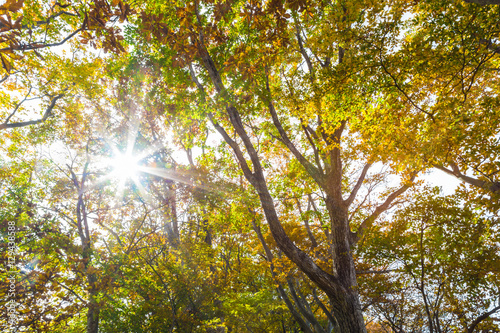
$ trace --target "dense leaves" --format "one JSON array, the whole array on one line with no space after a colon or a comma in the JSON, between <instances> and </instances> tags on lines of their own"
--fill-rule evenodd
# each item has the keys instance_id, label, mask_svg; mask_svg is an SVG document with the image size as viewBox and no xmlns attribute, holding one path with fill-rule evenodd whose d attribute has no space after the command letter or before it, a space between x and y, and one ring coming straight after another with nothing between
<instances>
[{"instance_id":1,"label":"dense leaves","mask_svg":"<svg viewBox=\"0 0 500 333\"><path fill-rule=\"evenodd\" d=\"M498 89L498 7L486 1L246 1L142 1L40 2L8 1L0 8L0 53L3 75L0 99L1 136L0 211L3 268L1 272L2 326L23 331L118 332L442 332L498 330L498 280L499 138ZM462 183L448 196L426 185L422 175L446 173Z\"/></svg>"}]
</instances>

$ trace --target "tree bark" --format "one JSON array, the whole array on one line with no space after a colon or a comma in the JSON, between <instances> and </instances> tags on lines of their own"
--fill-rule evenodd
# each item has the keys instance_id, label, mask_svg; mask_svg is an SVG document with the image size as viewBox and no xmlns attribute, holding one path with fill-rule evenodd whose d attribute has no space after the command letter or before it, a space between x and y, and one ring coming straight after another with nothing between
<instances>
[{"instance_id":1,"label":"tree bark","mask_svg":"<svg viewBox=\"0 0 500 333\"><path fill-rule=\"evenodd\" d=\"M326 203L326 207L329 213L331 226L331 244L333 256L333 273L336 277L344 292L344 300L337 300L331 299L335 311L333 311L339 325L341 332L366 332L357 287L355 268L350 245L350 231L348 221L348 211L344 204L336 200L331 196L327 194Z\"/></svg>"},{"instance_id":2,"label":"tree bark","mask_svg":"<svg viewBox=\"0 0 500 333\"><path fill-rule=\"evenodd\" d=\"M92 297L89 306L88 304L87 321L87 333L98 333L99 319L99 315L100 309L98 305Z\"/></svg>"}]
</instances>

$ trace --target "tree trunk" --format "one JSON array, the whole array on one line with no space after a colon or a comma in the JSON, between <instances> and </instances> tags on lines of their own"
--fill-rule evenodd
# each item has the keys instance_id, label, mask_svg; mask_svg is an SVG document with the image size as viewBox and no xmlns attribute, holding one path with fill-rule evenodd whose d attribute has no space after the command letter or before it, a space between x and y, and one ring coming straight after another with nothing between
<instances>
[{"instance_id":1,"label":"tree trunk","mask_svg":"<svg viewBox=\"0 0 500 333\"><path fill-rule=\"evenodd\" d=\"M89 301L87 307L88 308L87 315L87 327L86 329L87 333L98 333L99 321L100 307L96 299L97 294L98 296L98 289L96 288L97 278L96 274L87 271L92 267L90 263L91 259L91 254L92 250L90 241L86 240L84 244L83 256L85 263L85 268L87 272L86 276L88 284L90 288L89 293Z\"/></svg>"},{"instance_id":2,"label":"tree trunk","mask_svg":"<svg viewBox=\"0 0 500 333\"><path fill-rule=\"evenodd\" d=\"M344 292L343 299L331 299L334 315L342 332L366 332L357 287L355 268L350 246L349 239L350 230L348 223L348 211L344 204L340 201L336 202L331 196L327 196L326 201L326 206L329 213L331 225L331 244L333 256L333 275L338 278L337 282L343 287Z\"/></svg>"},{"instance_id":3,"label":"tree trunk","mask_svg":"<svg viewBox=\"0 0 500 333\"><path fill-rule=\"evenodd\" d=\"M99 314L100 310L98 305L95 301L93 297L94 296L91 296L91 300L89 306L88 305L87 320L87 333L98 333L99 319Z\"/></svg>"}]
</instances>

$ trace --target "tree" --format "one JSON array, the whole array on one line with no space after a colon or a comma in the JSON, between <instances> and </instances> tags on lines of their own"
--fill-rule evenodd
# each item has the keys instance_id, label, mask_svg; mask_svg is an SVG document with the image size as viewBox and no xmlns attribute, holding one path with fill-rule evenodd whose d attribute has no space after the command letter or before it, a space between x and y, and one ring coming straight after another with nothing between
<instances>
[{"instance_id":1,"label":"tree","mask_svg":"<svg viewBox=\"0 0 500 333\"><path fill-rule=\"evenodd\" d=\"M70 90L85 96L75 100L58 98L54 104L74 102L65 117L48 120L42 112L43 126L26 129L10 126L8 133L14 140L26 135L45 141L52 132L64 139L83 157L89 142L104 142L100 131L111 131L128 152L136 141L139 150L164 147L143 160L143 170L167 180L152 177L146 182L129 183L124 196L132 201L125 219L129 227L121 230L116 216L110 216L106 237L108 258L135 268L127 272L99 270L121 278L124 284L111 303L126 307L126 290L132 290L133 309L147 318L158 306L166 321L147 321L151 330L166 327L190 330L199 327L221 330L235 327L233 308L248 318L256 316L257 307L241 305L265 298L269 303L265 313L283 313L271 295L280 296L290 313L282 322L283 327L314 331L366 332L363 312L372 302L384 319L377 325L398 325L394 320L400 310L424 320L431 331L440 327L433 312L445 310L424 303L433 294L418 288L402 288L401 281L394 279L396 299L422 297L424 312L374 300L364 295L360 303L357 275L372 275L364 256L357 257L359 243L376 241L382 217L398 225L400 217L392 220L391 208L416 198L407 195L420 173L436 167L470 184L461 187L456 195L485 214L498 212L498 163L497 24L496 7L458 2L451 7L447 1L392 2L354 1L183 1L172 2L136 1L130 3L95 1L73 15L62 14L56 17L65 28L83 34L77 49L84 50L83 44L114 51L107 59L66 63L64 57L53 56L46 82L58 71L64 74L51 93L44 94L49 109L55 96ZM259 274L252 297L245 288L227 291L242 271L228 248L239 248L252 228L262 261L252 260L255 250L242 251ZM122 239L136 239L141 219L154 212L166 220L167 240L152 229L150 239L159 243L155 249L131 251ZM108 308L105 289L88 293L95 310L108 316L102 327L133 325L136 317L124 317ZM141 286L130 285L138 271L157 287L154 296L169 304L159 305ZM202 296L212 288L217 302L209 304L192 292L191 285L176 282L173 278L198 280ZM82 213L83 179L75 174L69 178L79 190L76 213ZM108 24L128 19L124 36L130 53L119 43L120 32ZM187 163L179 163L167 151L171 142L187 155ZM22 99L4 104L15 111L5 111L7 125L24 103ZM470 212L455 209L448 213L437 207L438 213L455 214L457 227ZM104 69L111 79L101 88L95 79L99 69ZM235 234L221 231L219 221L240 227ZM185 207L191 227L181 226L178 212ZM76 134L67 137L53 124L62 124ZM194 270L198 268L214 277L204 282ZM441 284L435 268L426 267L436 285ZM426 198L427 210L439 206L432 196ZM104 187L89 192L111 199ZM74 68L80 68L82 76L73 87ZM419 249L412 239L401 237L412 250ZM24 84L21 93L29 99L30 85ZM236 293L241 301L232 303L227 297ZM138 129L127 140L127 127ZM273 315L266 327L276 327ZM478 324L488 316L476 315ZM222 260L212 260L215 253L220 253ZM211 214L232 217L212 219ZM275 282L276 290L263 286ZM407 273L421 270L409 266ZM214 143L215 134L224 144ZM82 244L93 238L87 233ZM59 40L56 31L49 37ZM401 213L411 218L411 210ZM98 154L108 154L104 148Z\"/></svg>"},{"instance_id":2,"label":"tree","mask_svg":"<svg viewBox=\"0 0 500 333\"><path fill-rule=\"evenodd\" d=\"M499 188L498 173L498 84L498 55L494 41L498 36L497 7L481 6L461 2L449 7L447 1L422 1L412 9L413 15L406 24L416 33L407 34L399 43L397 52L387 52L387 37L385 32L379 39L370 38L371 47L375 50L376 61L383 71L378 84L388 99L368 113L372 124L368 132L362 130L366 138L370 137L371 146L396 163L403 165L413 165L418 168L435 168L455 177L474 188L478 199L485 196L493 198L489 203L484 200L483 204L494 210L498 209L498 192Z\"/></svg>"},{"instance_id":3,"label":"tree","mask_svg":"<svg viewBox=\"0 0 500 333\"><path fill-rule=\"evenodd\" d=\"M135 22L138 27L135 43L140 51L154 50L151 54L163 69L164 98L174 100L176 117L186 116L193 118L206 117L231 148L246 179L257 193L262 210L278 247L316 284L326 293L332 302L334 315L341 330L345 332L361 332L365 330L357 292L355 271L351 249L363 233L382 212L388 209L396 198L408 189L416 174L413 170L407 171L401 186L388 194L357 229L349 222L349 208L354 201L371 164L377 160L377 156L364 156L356 163L362 163L358 181L348 187L344 179L343 156L353 156L356 142L343 141L343 136L351 132L349 123L356 115L358 106L368 102L373 93L368 86L344 82L343 75L362 70L364 53L346 52L341 34L354 28L362 29L362 22L381 12L382 6L368 7L369 14L361 14L360 8L353 3L345 7L341 4L270 2L262 5L255 3L228 3L223 6L206 2L188 2L167 7L146 1L141 8L142 12ZM269 189L264 165L287 155L294 157L305 171L314 188L322 192L329 220L331 254L334 267L329 273L321 269L312 257L297 247L283 229L282 220ZM255 147L260 136L266 136L268 149L274 149L277 158L266 159ZM196 102L179 101L177 94L188 87L196 87L198 91L189 93ZM305 44L307 40L320 40L327 37L330 42ZM299 65L303 60L307 63L308 72ZM357 93L362 93L359 99L352 96ZM270 146L270 140L275 140L276 145ZM395 12L401 15L401 9L395 8ZM333 36L326 37L333 30Z\"/></svg>"},{"instance_id":4,"label":"tree","mask_svg":"<svg viewBox=\"0 0 500 333\"><path fill-rule=\"evenodd\" d=\"M494 218L487 218L475 211L467 203L461 207L458 203L463 202L457 195L447 197L441 196L438 189L427 188L415 193L416 199L408 206L398 211L393 221L387 221L377 227L358 253L371 270L378 270L383 277L379 279L363 278L367 293L371 294L371 308L368 312L380 317L383 322L395 332L426 330L430 332L451 332L456 331L473 332L483 330L498 330L498 326L492 319L500 310L498 295L498 260L499 252L496 245L497 239L498 220Z\"/></svg>"},{"instance_id":5,"label":"tree","mask_svg":"<svg viewBox=\"0 0 500 333\"><path fill-rule=\"evenodd\" d=\"M0 71L1 76L0 83L5 91L2 92L0 103L0 130L22 127L44 123L60 112L67 116L77 93L76 85L83 86L86 78L96 66L101 66L101 62L93 63L84 58L89 56L83 52L87 46L103 48L105 52L112 50L119 52L124 51L120 41L123 37L119 34L120 30L114 24L123 22L131 7L121 1L114 1L112 5L100 0L87 3L71 2L65 3L40 1L8 0L0 8L0 58L2 67Z\"/></svg>"}]
</instances>

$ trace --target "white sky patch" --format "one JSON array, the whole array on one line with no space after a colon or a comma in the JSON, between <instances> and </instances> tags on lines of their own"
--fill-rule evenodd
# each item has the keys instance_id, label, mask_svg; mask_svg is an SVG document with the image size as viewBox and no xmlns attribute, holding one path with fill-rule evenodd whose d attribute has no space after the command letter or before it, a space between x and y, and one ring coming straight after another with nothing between
<instances>
[{"instance_id":1,"label":"white sky patch","mask_svg":"<svg viewBox=\"0 0 500 333\"><path fill-rule=\"evenodd\" d=\"M455 191L461 182L460 180L455 177L448 174L439 170L433 169L430 172L419 176L426 181L431 185L441 187L444 195L452 195Z\"/></svg>"}]
</instances>

